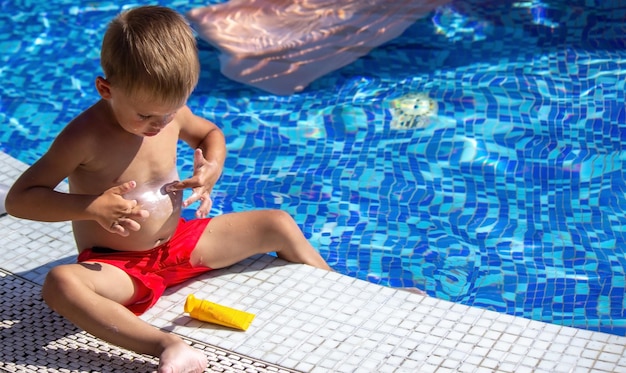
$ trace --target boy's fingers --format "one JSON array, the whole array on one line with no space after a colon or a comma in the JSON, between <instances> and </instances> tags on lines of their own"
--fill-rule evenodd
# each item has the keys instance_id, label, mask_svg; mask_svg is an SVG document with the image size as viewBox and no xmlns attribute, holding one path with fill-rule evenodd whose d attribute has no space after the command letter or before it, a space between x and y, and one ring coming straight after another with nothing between
<instances>
[{"instance_id":1,"label":"boy's fingers","mask_svg":"<svg viewBox=\"0 0 626 373\"><path fill-rule=\"evenodd\" d=\"M134 231L138 231L141 227L139 223L134 220L127 218L124 218L120 219L118 224L122 225L122 226L128 230Z\"/></svg>"},{"instance_id":2,"label":"boy's fingers","mask_svg":"<svg viewBox=\"0 0 626 373\"><path fill-rule=\"evenodd\" d=\"M134 181L128 181L128 182L121 184L110 189L114 191L122 195L127 193L136 187L136 182Z\"/></svg>"},{"instance_id":3,"label":"boy's fingers","mask_svg":"<svg viewBox=\"0 0 626 373\"><path fill-rule=\"evenodd\" d=\"M203 154L202 149L198 148L194 151L194 165L195 165L205 160Z\"/></svg>"},{"instance_id":4,"label":"boy's fingers","mask_svg":"<svg viewBox=\"0 0 626 373\"><path fill-rule=\"evenodd\" d=\"M201 195L194 191L190 197L186 199L183 203L183 206L186 207L190 205L200 199Z\"/></svg>"},{"instance_id":5,"label":"boy's fingers","mask_svg":"<svg viewBox=\"0 0 626 373\"><path fill-rule=\"evenodd\" d=\"M164 185L162 188L161 193L167 193L172 192L178 190L174 187L178 184L178 181L175 181Z\"/></svg>"},{"instance_id":6,"label":"boy's fingers","mask_svg":"<svg viewBox=\"0 0 626 373\"><path fill-rule=\"evenodd\" d=\"M135 208L127 215L127 217L140 218L147 218L151 215L150 214L148 210Z\"/></svg>"},{"instance_id":7,"label":"boy's fingers","mask_svg":"<svg viewBox=\"0 0 626 373\"><path fill-rule=\"evenodd\" d=\"M109 229L110 233L115 233L125 237L129 235L130 231L138 231L141 227L139 223L129 218L120 218L118 221L113 223Z\"/></svg>"},{"instance_id":8,"label":"boy's fingers","mask_svg":"<svg viewBox=\"0 0 626 373\"><path fill-rule=\"evenodd\" d=\"M200 206L197 210L196 213L196 217L199 218L205 218L208 214L211 209L212 205L212 201L211 198L205 198L202 202Z\"/></svg>"},{"instance_id":9,"label":"boy's fingers","mask_svg":"<svg viewBox=\"0 0 626 373\"><path fill-rule=\"evenodd\" d=\"M166 192L170 192L182 190L189 188L192 188L191 181L190 179L186 179L186 180L174 182L169 184L165 186L165 190Z\"/></svg>"},{"instance_id":10,"label":"boy's fingers","mask_svg":"<svg viewBox=\"0 0 626 373\"><path fill-rule=\"evenodd\" d=\"M111 225L111 226L108 230L110 231L109 232L118 234L122 236L127 236L130 234L129 233L122 225L118 223L115 223Z\"/></svg>"}]
</instances>

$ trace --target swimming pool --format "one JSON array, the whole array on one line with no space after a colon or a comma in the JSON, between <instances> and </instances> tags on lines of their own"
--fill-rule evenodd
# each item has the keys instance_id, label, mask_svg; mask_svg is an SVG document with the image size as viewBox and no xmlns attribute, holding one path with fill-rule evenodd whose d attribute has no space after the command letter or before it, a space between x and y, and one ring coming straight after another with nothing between
<instances>
[{"instance_id":1,"label":"swimming pool","mask_svg":"<svg viewBox=\"0 0 626 373\"><path fill-rule=\"evenodd\" d=\"M508 2L468 1L444 8L417 23L400 36L348 66L320 78L299 95L277 96L233 82L220 75L216 49L200 42L203 72L200 85L188 103L196 112L216 122L225 132L229 153L223 176L214 191L214 213L276 207L291 212L313 244L337 271L383 285L421 288L435 297L543 321L626 336L624 232L626 228L625 167L626 114L624 91L626 8L617 1L580 1ZM2 4L0 28L1 85L0 90L0 150L30 164L42 154L65 123L98 98L92 84L100 70L98 56L101 33L121 6L111 1L76 3L59 0L35 3L28 1ZM436 101L437 109L424 128L392 129L394 101L418 93ZM191 173L191 152L181 145L179 163L182 176ZM160 1L182 12L208 3L195 1Z\"/></svg>"}]
</instances>

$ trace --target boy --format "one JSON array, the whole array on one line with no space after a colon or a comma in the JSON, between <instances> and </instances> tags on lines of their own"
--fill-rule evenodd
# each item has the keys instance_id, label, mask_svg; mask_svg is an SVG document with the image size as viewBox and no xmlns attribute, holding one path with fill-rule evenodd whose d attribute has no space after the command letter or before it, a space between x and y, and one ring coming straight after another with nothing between
<instances>
[{"instance_id":1,"label":"boy","mask_svg":"<svg viewBox=\"0 0 626 373\"><path fill-rule=\"evenodd\" d=\"M254 254L276 251L278 256L290 261L328 269L328 265L307 241L292 218L282 211L268 210L227 214L210 219L205 218L211 207L210 192L221 173L226 152L223 135L216 125L193 114L185 103L197 83L200 70L194 35L182 17L171 9L155 6L145 6L126 11L111 22L104 37L101 54L101 64L105 75L96 78L95 85L101 99L69 123L54 142L46 154L28 169L13 185L6 198L6 211L17 217L42 221L72 221L74 234L79 252L78 263L55 267L48 273L42 292L44 300L51 308L91 334L109 342L140 353L150 354L160 359L159 372L202 372L207 364L204 354L189 346L177 336L158 330L137 317L155 303L166 287L181 282L212 269L226 267ZM176 167L176 146L179 138L194 148L194 171L191 178L179 182ZM200 200L195 219L186 222L180 219L181 207ZM53 190L67 176L71 192L63 193ZM193 194L183 202L182 189L192 188Z\"/></svg>"}]
</instances>

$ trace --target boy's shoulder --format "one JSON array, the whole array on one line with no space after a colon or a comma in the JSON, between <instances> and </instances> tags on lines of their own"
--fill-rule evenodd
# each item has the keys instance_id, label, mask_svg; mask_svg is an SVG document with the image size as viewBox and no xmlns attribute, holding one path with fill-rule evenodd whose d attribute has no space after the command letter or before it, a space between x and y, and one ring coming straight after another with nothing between
<instances>
[{"instance_id":1,"label":"boy's shoulder","mask_svg":"<svg viewBox=\"0 0 626 373\"><path fill-rule=\"evenodd\" d=\"M87 152L103 143L103 140L107 138L106 127L106 119L104 119L102 108L95 104L80 113L70 121L58 135L55 140L55 145L75 150L81 149Z\"/></svg>"},{"instance_id":2,"label":"boy's shoulder","mask_svg":"<svg viewBox=\"0 0 626 373\"><path fill-rule=\"evenodd\" d=\"M106 127L106 116L100 103L96 103L80 113L69 122L64 129L63 132L68 132L74 135L88 136L91 135L99 135L103 127Z\"/></svg>"}]
</instances>

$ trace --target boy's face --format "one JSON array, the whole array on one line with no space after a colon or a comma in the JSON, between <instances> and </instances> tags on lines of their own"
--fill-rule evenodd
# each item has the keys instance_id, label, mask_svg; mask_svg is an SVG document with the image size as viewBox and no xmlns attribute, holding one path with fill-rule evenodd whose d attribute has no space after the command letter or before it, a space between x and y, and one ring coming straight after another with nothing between
<instances>
[{"instance_id":1,"label":"boy's face","mask_svg":"<svg viewBox=\"0 0 626 373\"><path fill-rule=\"evenodd\" d=\"M103 98L108 101L115 117L120 126L126 131L133 134L144 137L145 136L149 137L157 135L166 125L172 121L177 111L186 104L184 101L178 105L164 104L158 104L156 101L147 99L148 95L140 95L140 97L135 97L127 94L123 91L112 86L107 81L98 76L97 87L99 92Z\"/></svg>"}]
</instances>

